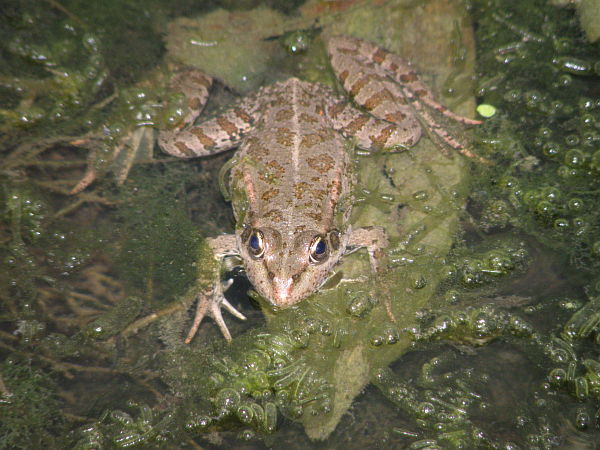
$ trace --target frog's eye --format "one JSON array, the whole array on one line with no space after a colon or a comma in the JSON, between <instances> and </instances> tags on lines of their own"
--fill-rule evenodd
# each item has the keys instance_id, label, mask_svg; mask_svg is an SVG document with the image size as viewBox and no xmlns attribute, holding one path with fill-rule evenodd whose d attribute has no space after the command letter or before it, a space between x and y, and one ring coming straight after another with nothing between
<instances>
[{"instance_id":1,"label":"frog's eye","mask_svg":"<svg viewBox=\"0 0 600 450\"><path fill-rule=\"evenodd\" d=\"M249 237L247 247L248 245L248 250L251 255L255 258L259 258L263 256L265 249L264 234L259 230L253 230Z\"/></svg>"},{"instance_id":2,"label":"frog's eye","mask_svg":"<svg viewBox=\"0 0 600 450\"><path fill-rule=\"evenodd\" d=\"M310 246L309 258L311 263L318 264L324 262L327 258L329 253L327 244L323 236L316 236L313 240Z\"/></svg>"}]
</instances>

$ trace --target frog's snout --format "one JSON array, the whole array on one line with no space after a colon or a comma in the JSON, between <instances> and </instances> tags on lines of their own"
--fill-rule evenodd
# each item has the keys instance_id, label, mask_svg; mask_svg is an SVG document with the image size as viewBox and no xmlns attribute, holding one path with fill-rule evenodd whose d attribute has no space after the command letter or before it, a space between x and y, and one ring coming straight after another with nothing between
<instances>
[{"instance_id":1,"label":"frog's snout","mask_svg":"<svg viewBox=\"0 0 600 450\"><path fill-rule=\"evenodd\" d=\"M292 294L293 284L293 279L285 277L281 278L276 276L272 280L272 302L279 306L286 306L290 304L295 302Z\"/></svg>"}]
</instances>

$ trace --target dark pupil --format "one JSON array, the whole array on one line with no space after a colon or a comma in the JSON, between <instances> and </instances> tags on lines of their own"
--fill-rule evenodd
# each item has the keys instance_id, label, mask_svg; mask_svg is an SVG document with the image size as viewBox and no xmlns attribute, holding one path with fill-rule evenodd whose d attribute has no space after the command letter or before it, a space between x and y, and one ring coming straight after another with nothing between
<instances>
[{"instance_id":1,"label":"dark pupil","mask_svg":"<svg viewBox=\"0 0 600 450\"><path fill-rule=\"evenodd\" d=\"M249 243L251 248L255 250L259 250L259 239L257 235L255 234L253 234L250 239Z\"/></svg>"},{"instance_id":2,"label":"dark pupil","mask_svg":"<svg viewBox=\"0 0 600 450\"><path fill-rule=\"evenodd\" d=\"M326 244L324 240L320 240L317 244L315 248L315 254L320 255L326 252Z\"/></svg>"}]
</instances>

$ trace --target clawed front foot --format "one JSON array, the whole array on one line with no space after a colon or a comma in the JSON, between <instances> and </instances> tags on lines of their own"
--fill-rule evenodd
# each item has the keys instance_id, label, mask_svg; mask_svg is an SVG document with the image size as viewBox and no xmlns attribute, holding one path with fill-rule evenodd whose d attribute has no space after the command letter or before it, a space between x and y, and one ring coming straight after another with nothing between
<instances>
[{"instance_id":1,"label":"clawed front foot","mask_svg":"<svg viewBox=\"0 0 600 450\"><path fill-rule=\"evenodd\" d=\"M233 315L241 320L246 320L246 317L231 305L224 297L222 283L218 280L209 291L199 292L195 317L191 328L185 340L185 344L189 344L195 335L202 321L206 315L212 317L219 327L224 337L228 342L232 342L232 337L222 316L221 309L223 307ZM231 284L231 280L229 280L227 287Z\"/></svg>"}]
</instances>

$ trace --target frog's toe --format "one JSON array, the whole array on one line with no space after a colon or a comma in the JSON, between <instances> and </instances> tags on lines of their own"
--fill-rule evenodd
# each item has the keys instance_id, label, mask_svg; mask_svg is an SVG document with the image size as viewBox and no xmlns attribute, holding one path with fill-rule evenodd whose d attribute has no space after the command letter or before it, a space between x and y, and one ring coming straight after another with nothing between
<instances>
[{"instance_id":1,"label":"frog's toe","mask_svg":"<svg viewBox=\"0 0 600 450\"><path fill-rule=\"evenodd\" d=\"M96 179L97 175L96 170L92 166L88 166L84 175L73 188L69 192L70 195L74 195L78 194L88 187Z\"/></svg>"},{"instance_id":2,"label":"frog's toe","mask_svg":"<svg viewBox=\"0 0 600 450\"><path fill-rule=\"evenodd\" d=\"M224 320L222 316L221 310L221 306L225 306L229 310L231 306L227 301L223 299L223 303L220 305L214 304L210 307L209 314L214 320L217 324L220 330L227 342L232 342L232 337ZM225 304L226 303L230 306L226 306Z\"/></svg>"},{"instance_id":3,"label":"frog's toe","mask_svg":"<svg viewBox=\"0 0 600 450\"><path fill-rule=\"evenodd\" d=\"M195 317L191 328L185 340L185 344L189 344L195 335L204 317L208 315L215 321L224 337L228 342L232 342L232 337L222 316L221 308L224 308L236 317L242 320L246 320L246 317L236 309L223 297L213 296L205 297L199 298Z\"/></svg>"},{"instance_id":4,"label":"frog's toe","mask_svg":"<svg viewBox=\"0 0 600 450\"><path fill-rule=\"evenodd\" d=\"M223 297L221 306L226 308L229 313L230 313L236 317L241 320L246 320L246 317L241 313L234 307L225 299Z\"/></svg>"}]
</instances>

